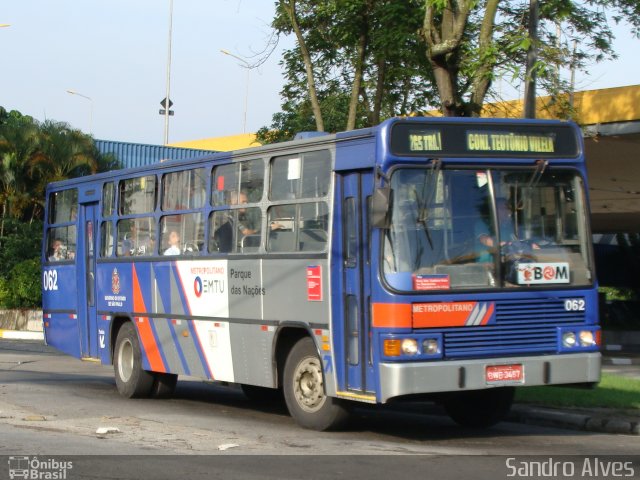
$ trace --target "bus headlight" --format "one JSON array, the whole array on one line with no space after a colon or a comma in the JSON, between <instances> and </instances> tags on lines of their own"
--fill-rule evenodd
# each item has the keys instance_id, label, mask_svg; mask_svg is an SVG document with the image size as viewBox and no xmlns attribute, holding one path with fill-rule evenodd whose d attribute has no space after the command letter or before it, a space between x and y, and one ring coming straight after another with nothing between
<instances>
[{"instance_id":1,"label":"bus headlight","mask_svg":"<svg viewBox=\"0 0 640 480\"><path fill-rule=\"evenodd\" d=\"M592 331L588 330L583 330L585 331L580 331L579 336L579 341L581 346L586 347L593 346L596 344L594 335Z\"/></svg>"},{"instance_id":2,"label":"bus headlight","mask_svg":"<svg viewBox=\"0 0 640 480\"><path fill-rule=\"evenodd\" d=\"M439 352L439 345L437 340L435 339L424 339L422 345L422 350L424 354L432 355L440 353Z\"/></svg>"},{"instance_id":3,"label":"bus headlight","mask_svg":"<svg viewBox=\"0 0 640 480\"><path fill-rule=\"evenodd\" d=\"M568 331L563 333L562 338L562 342L564 347L569 348L573 348L576 344L576 335L574 332Z\"/></svg>"},{"instance_id":4,"label":"bus headlight","mask_svg":"<svg viewBox=\"0 0 640 480\"><path fill-rule=\"evenodd\" d=\"M418 352L418 344L416 340L414 339L407 338L402 340L402 344L401 348L403 353L406 355L416 355Z\"/></svg>"}]
</instances>

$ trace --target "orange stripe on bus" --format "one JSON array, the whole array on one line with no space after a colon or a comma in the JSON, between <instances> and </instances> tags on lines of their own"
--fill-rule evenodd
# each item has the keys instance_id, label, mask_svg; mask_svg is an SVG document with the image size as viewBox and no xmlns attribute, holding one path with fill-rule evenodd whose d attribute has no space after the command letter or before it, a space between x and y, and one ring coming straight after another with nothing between
<instances>
[{"instance_id":1,"label":"orange stripe on bus","mask_svg":"<svg viewBox=\"0 0 640 480\"><path fill-rule=\"evenodd\" d=\"M373 327L394 328L411 328L412 322L411 304L396 304L374 303L372 308L373 312Z\"/></svg>"},{"instance_id":2,"label":"orange stripe on bus","mask_svg":"<svg viewBox=\"0 0 640 480\"><path fill-rule=\"evenodd\" d=\"M135 324L138 330L143 348L149 361L151 370L158 372L166 372L166 368L164 364L154 335L148 318L139 318ZM146 308L138 279L135 265L132 269L133 285L133 295L134 311L139 312L147 312Z\"/></svg>"}]
</instances>

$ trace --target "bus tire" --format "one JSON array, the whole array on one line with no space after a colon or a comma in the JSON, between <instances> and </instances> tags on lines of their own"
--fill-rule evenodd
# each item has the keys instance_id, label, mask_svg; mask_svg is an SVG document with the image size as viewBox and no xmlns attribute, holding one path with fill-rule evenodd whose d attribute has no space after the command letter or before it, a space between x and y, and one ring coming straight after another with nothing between
<instances>
[{"instance_id":1,"label":"bus tire","mask_svg":"<svg viewBox=\"0 0 640 480\"><path fill-rule=\"evenodd\" d=\"M150 392L150 397L157 399L167 399L172 397L175 390L178 378L178 374L164 373L153 373L154 378L153 385Z\"/></svg>"},{"instance_id":2,"label":"bus tire","mask_svg":"<svg viewBox=\"0 0 640 480\"><path fill-rule=\"evenodd\" d=\"M348 419L349 413L343 402L337 399L325 395L322 363L311 338L306 337L301 339L293 346L286 359L283 378L283 391L287 407L289 412L299 425L305 428L321 431L338 429L344 425Z\"/></svg>"},{"instance_id":3,"label":"bus tire","mask_svg":"<svg viewBox=\"0 0 640 480\"><path fill-rule=\"evenodd\" d=\"M495 425L504 419L509 412L514 399L515 388L511 387L503 387L493 389L462 392L457 393L447 397L444 402L444 407L447 413L455 422L464 427L479 428L486 428Z\"/></svg>"},{"instance_id":4,"label":"bus tire","mask_svg":"<svg viewBox=\"0 0 640 480\"><path fill-rule=\"evenodd\" d=\"M153 374L147 371L142 368L142 355L136 329L132 323L126 322L120 329L117 336L114 353L114 365L116 385L119 393L126 398L135 398L148 397L153 386L154 380Z\"/></svg>"}]
</instances>

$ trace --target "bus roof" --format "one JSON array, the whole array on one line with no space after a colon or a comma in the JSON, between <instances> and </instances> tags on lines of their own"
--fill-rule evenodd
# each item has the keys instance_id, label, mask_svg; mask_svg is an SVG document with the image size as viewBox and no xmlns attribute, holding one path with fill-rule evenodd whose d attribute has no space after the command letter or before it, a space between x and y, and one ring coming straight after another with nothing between
<instances>
[{"instance_id":1,"label":"bus roof","mask_svg":"<svg viewBox=\"0 0 640 480\"><path fill-rule=\"evenodd\" d=\"M133 176L154 171L170 170L186 166L194 166L211 162L223 162L262 154L273 155L299 147L306 148L363 139L378 140L380 149L391 157L391 163L395 163L393 159L419 157L424 161L425 157L454 157L464 159L484 157L533 158L578 158L583 150L579 127L572 122L556 120L441 117L394 117L383 122L378 126L249 148L228 152L216 152L199 157L161 162L157 164L117 170L55 182L48 185L48 189L53 190L86 183L98 182L128 176ZM561 135L558 152L543 151L550 148L549 136L540 135L551 128ZM465 134L485 135L474 139L479 142L475 151L464 146ZM516 150L504 149L504 142L509 142L508 135L521 136L520 143L514 143ZM538 147L527 150L523 145L527 140ZM499 135L493 143L487 135ZM521 137L527 132L533 132L528 138ZM410 143L414 141L413 151Z\"/></svg>"}]
</instances>

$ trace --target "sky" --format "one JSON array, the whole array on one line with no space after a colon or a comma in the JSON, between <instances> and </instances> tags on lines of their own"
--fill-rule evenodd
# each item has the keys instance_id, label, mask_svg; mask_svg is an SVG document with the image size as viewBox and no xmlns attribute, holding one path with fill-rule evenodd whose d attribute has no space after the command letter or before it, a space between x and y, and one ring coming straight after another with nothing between
<instances>
[{"instance_id":1,"label":"sky","mask_svg":"<svg viewBox=\"0 0 640 480\"><path fill-rule=\"evenodd\" d=\"M170 94L175 114L169 120L169 143L251 132L271 123L271 116L279 110L283 77L279 63L283 49L293 46L293 37L281 38L275 50L262 65L247 72L242 61L221 53L223 49L253 64L267 45L271 34L270 24L274 10L274 0L174 0L172 16L169 8L170 0L0 0L0 24L11 24L0 30L0 104L8 110L16 110L40 120L50 119L65 122L99 139L154 144L164 143L164 117L159 114L160 104L166 93L169 23L172 18L171 76ZM616 28L618 60L592 66L588 75L578 74L577 89L606 88L640 83L640 63L636 60L640 40L632 38L626 27ZM90 98L69 94L68 89Z\"/></svg>"}]
</instances>

